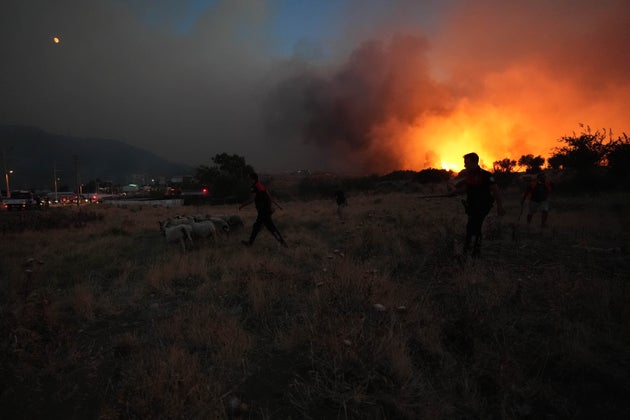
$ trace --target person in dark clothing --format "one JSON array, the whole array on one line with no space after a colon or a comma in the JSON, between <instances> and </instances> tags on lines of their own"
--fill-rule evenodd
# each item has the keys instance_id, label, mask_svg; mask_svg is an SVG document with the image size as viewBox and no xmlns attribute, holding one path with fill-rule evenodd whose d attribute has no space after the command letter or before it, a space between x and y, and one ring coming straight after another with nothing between
<instances>
[{"instance_id":1,"label":"person in dark clothing","mask_svg":"<svg viewBox=\"0 0 630 420\"><path fill-rule=\"evenodd\" d=\"M464 163L465 169L459 174L462 178L456 185L453 195L465 193L466 197L464 204L467 216L466 234L464 245L464 253L468 252L472 248L472 257L480 257L482 233L482 225L495 201L497 205L497 213L500 217L505 214L501 196L497 185L492 174L479 166L479 156L475 153L469 153L464 156Z\"/></svg>"},{"instance_id":2,"label":"person in dark clothing","mask_svg":"<svg viewBox=\"0 0 630 420\"><path fill-rule=\"evenodd\" d=\"M345 194L342 190L337 190L335 193L336 200L337 206L337 214L340 219L344 219L343 209L348 206L347 205L347 200Z\"/></svg>"},{"instance_id":3,"label":"person in dark clothing","mask_svg":"<svg viewBox=\"0 0 630 420\"><path fill-rule=\"evenodd\" d=\"M251 173L249 175L253 182L251 189L253 197L248 201L239 206L239 210L254 202L257 212L257 218L253 225L249 240L241 242L247 246L253 245L256 237L264 225L271 233L275 239L279 241L286 248L287 244L272 220L272 216L273 210L272 205L274 204L282 208L278 203L273 200L266 187L260 182L257 173Z\"/></svg>"},{"instance_id":4,"label":"person in dark clothing","mask_svg":"<svg viewBox=\"0 0 630 420\"><path fill-rule=\"evenodd\" d=\"M541 210L541 228L545 228L547 223L549 208L549 200L552 190L551 183L546 178L545 174L542 172L537 175L536 180L530 182L522 197L521 209L526 201L529 200L529 208L527 216L527 224L530 225L534 214L537 210Z\"/></svg>"}]
</instances>

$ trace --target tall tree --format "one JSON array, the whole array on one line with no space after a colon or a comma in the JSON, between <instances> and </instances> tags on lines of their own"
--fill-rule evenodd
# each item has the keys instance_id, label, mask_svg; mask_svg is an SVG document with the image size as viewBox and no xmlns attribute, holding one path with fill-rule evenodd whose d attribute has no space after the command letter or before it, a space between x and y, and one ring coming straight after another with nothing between
<instances>
[{"instance_id":1,"label":"tall tree","mask_svg":"<svg viewBox=\"0 0 630 420\"><path fill-rule=\"evenodd\" d=\"M212 160L217 165L219 170L223 172L227 173L238 178L248 178L248 174L253 171L253 167L246 163L245 158L234 154L233 155L229 155L225 153L221 153L216 155Z\"/></svg>"},{"instance_id":2,"label":"tall tree","mask_svg":"<svg viewBox=\"0 0 630 420\"><path fill-rule=\"evenodd\" d=\"M605 131L598 130L594 132L587 126L581 126L585 129L579 136L574 133L572 136L564 136L560 139L565 145L557 149L548 161L552 167L557 166L574 169L580 172L586 172L598 166L605 165L608 152L610 149L610 142L606 141L607 135Z\"/></svg>"},{"instance_id":3,"label":"tall tree","mask_svg":"<svg viewBox=\"0 0 630 420\"><path fill-rule=\"evenodd\" d=\"M524 155L520 157L518 161L518 165L526 168L526 173L536 173L541 172L543 166L545 162L545 158L539 155L535 157L532 153L527 155Z\"/></svg>"},{"instance_id":4,"label":"tall tree","mask_svg":"<svg viewBox=\"0 0 630 420\"><path fill-rule=\"evenodd\" d=\"M513 170L516 165L516 161L508 158L503 158L505 159L498 160L493 163L494 177L497 183L501 187L505 187L511 183L514 177Z\"/></svg>"},{"instance_id":5,"label":"tall tree","mask_svg":"<svg viewBox=\"0 0 630 420\"><path fill-rule=\"evenodd\" d=\"M254 170L252 166L247 164L244 157L233 154L222 153L214 156L212 160L215 165L213 166L202 165L196 168L196 173L195 177L201 185L209 187L211 194L216 197L236 197L241 200L246 197L248 193L249 180L248 174Z\"/></svg>"},{"instance_id":6,"label":"tall tree","mask_svg":"<svg viewBox=\"0 0 630 420\"><path fill-rule=\"evenodd\" d=\"M503 158L505 159L495 161L493 164L493 169L495 173L512 173L515 166L516 166L517 162L508 158Z\"/></svg>"},{"instance_id":7,"label":"tall tree","mask_svg":"<svg viewBox=\"0 0 630 420\"><path fill-rule=\"evenodd\" d=\"M608 164L611 174L618 177L625 177L630 175L630 138L625 133L620 137L612 142L607 158Z\"/></svg>"}]
</instances>

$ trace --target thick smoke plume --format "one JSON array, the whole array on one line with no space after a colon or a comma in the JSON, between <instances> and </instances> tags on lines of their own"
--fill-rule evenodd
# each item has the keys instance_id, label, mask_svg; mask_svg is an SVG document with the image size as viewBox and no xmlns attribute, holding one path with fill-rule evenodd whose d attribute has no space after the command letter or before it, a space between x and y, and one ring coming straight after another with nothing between
<instances>
[{"instance_id":1,"label":"thick smoke plume","mask_svg":"<svg viewBox=\"0 0 630 420\"><path fill-rule=\"evenodd\" d=\"M284 64L284 75L269 95L265 105L268 128L272 136L307 142L329 152L324 157L326 166L353 172L385 171L434 167L461 169L461 156L471 150L480 153L484 166L491 167L493 161L507 157L514 159L529 153L549 157L561 137L578 129L581 123L622 133L630 123L625 103L630 91L630 8L627 2L607 2L606 7L596 7L589 2L465 2L452 11L441 30L430 39L421 36L400 34L363 43L342 64L323 68L298 60Z\"/></svg>"},{"instance_id":2,"label":"thick smoke plume","mask_svg":"<svg viewBox=\"0 0 630 420\"><path fill-rule=\"evenodd\" d=\"M561 137L580 130L580 123L620 135L630 127L627 99L630 95L630 2L626 0L437 0L353 0L321 2L293 2L273 0L155 1L4 0L0 2L0 48L3 60L0 69L0 124L33 125L52 132L84 138L99 137L117 139L189 165L208 164L213 155L224 152L242 155L259 170L280 171L304 168L362 173L433 167L460 169L464 153L478 151L486 168L495 160L527 154L549 156ZM190 7L204 3L203 10L188 16ZM184 15L192 18L183 31L180 26Z\"/></svg>"},{"instance_id":3,"label":"thick smoke plume","mask_svg":"<svg viewBox=\"0 0 630 420\"><path fill-rule=\"evenodd\" d=\"M424 39L410 36L397 36L389 43L367 42L355 51L344 65L329 71L303 67L303 63L293 63L295 72L279 83L270 95L267 101L269 127L274 135L293 136L324 149L334 151L328 155L329 163L338 169L369 171L385 171L397 168L406 151L392 129L396 127L407 127L416 124L418 120L430 115L442 115L451 111L452 106L451 95L448 88L432 79L429 74L426 58L427 43Z\"/></svg>"}]
</instances>

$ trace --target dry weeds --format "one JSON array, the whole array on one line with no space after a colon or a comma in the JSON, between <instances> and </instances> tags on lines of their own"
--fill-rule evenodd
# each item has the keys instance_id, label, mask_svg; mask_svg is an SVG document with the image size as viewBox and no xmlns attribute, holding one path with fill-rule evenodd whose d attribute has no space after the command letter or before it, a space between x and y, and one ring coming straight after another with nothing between
<instances>
[{"instance_id":1,"label":"dry weeds","mask_svg":"<svg viewBox=\"0 0 630 420\"><path fill-rule=\"evenodd\" d=\"M466 218L457 199L421 200L411 193L350 195L344 221L337 218L334 201L292 201L273 216L290 246L284 249L263 229L252 248L242 247L256 214L252 208L242 211L246 229L212 244L198 244L186 254L164 242L157 222L179 214L231 214L239 211L229 206L192 208L90 206L91 217L68 214L56 229L48 217L0 236L1 357L0 410L11 418L69 417L74 418L508 418L620 418L628 412L630 329L626 323L630 314L629 295L630 196L625 194L591 197L558 197L546 231L518 219L518 197L507 194L505 218L488 217L482 259L470 260L461 255L461 236Z\"/></svg>"}]
</instances>

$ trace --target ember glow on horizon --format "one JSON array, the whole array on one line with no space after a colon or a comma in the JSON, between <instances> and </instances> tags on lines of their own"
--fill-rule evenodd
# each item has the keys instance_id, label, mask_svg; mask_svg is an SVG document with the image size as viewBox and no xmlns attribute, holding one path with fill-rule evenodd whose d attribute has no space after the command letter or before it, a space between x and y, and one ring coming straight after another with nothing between
<instances>
[{"instance_id":1,"label":"ember glow on horizon","mask_svg":"<svg viewBox=\"0 0 630 420\"><path fill-rule=\"evenodd\" d=\"M462 169L463 154L476 150L486 168L503 157L516 160L525 153L549 157L561 137L581 131L580 124L612 131L615 137L630 129L627 101L630 91L630 2L622 0L571 0L512 2L496 0L396 1L374 0L347 0L331 2L308 0L241 0L139 1L107 0L89 5L68 0L28 3L10 0L0 5L0 43L7 59L0 69L0 87L6 100L0 104L0 124L22 124L76 136L114 138L190 165L207 164L216 153L237 153L262 171L306 169L366 173L429 168ZM61 43L59 32L73 41L60 48L50 48Z\"/></svg>"}]
</instances>

